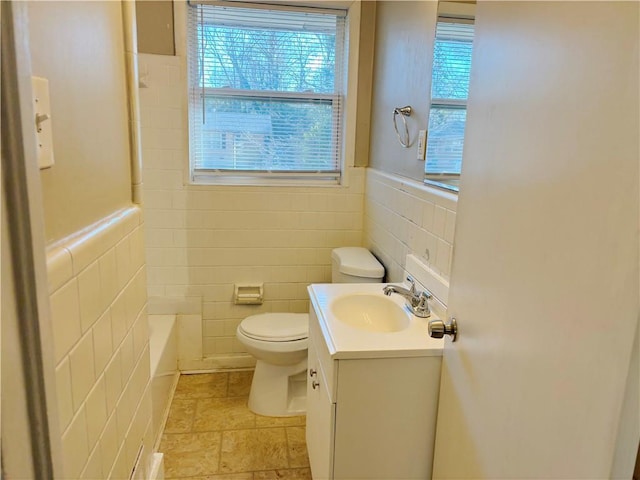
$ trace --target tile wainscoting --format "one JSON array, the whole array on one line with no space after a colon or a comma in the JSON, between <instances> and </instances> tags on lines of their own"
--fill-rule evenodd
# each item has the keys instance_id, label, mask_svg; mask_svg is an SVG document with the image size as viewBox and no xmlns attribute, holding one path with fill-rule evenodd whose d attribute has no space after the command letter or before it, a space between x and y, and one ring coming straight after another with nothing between
<instances>
[{"instance_id":1,"label":"tile wainscoting","mask_svg":"<svg viewBox=\"0 0 640 480\"><path fill-rule=\"evenodd\" d=\"M148 454L153 449L149 379L149 343L142 215L139 208L131 207L119 211L73 236L51 246L47 252L47 263L56 372L56 381L59 425L62 433L62 451L65 478L82 479L112 478L117 479L129 478L142 444Z\"/></svg>"},{"instance_id":2,"label":"tile wainscoting","mask_svg":"<svg viewBox=\"0 0 640 480\"><path fill-rule=\"evenodd\" d=\"M457 195L435 189L413 180L369 168L367 172L365 191L364 243L383 263L387 270L387 282L402 282L407 254L413 254L444 279L448 281L451 266L457 202Z\"/></svg>"}]
</instances>

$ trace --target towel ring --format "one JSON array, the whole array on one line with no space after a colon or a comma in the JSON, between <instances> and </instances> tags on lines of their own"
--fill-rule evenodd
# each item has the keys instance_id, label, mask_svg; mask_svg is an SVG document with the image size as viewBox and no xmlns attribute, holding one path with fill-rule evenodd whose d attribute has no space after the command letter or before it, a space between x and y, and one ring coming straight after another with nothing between
<instances>
[{"instance_id":1,"label":"towel ring","mask_svg":"<svg viewBox=\"0 0 640 480\"><path fill-rule=\"evenodd\" d=\"M410 137L407 122L405 117L411 116L412 110L412 106L406 106L404 107L398 107L394 108L393 115L393 119L394 129L396 133L399 143L405 148L409 148L410 144ZM404 128L404 135L401 135L398 129L396 116L400 113Z\"/></svg>"}]
</instances>

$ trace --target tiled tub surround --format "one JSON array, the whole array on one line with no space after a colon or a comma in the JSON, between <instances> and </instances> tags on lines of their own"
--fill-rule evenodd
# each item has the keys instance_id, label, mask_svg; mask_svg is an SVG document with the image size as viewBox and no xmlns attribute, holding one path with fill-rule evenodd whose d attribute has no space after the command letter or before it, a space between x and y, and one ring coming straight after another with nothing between
<instances>
[{"instance_id":1,"label":"tiled tub surround","mask_svg":"<svg viewBox=\"0 0 640 480\"><path fill-rule=\"evenodd\" d=\"M404 273L407 254L414 254L431 269L442 277L444 281L448 281L450 272L455 226L457 195L435 189L406 178L367 168L365 195L364 244L380 259L387 269L387 282L404 282Z\"/></svg>"},{"instance_id":2,"label":"tiled tub surround","mask_svg":"<svg viewBox=\"0 0 640 480\"><path fill-rule=\"evenodd\" d=\"M311 480L305 438L305 417L292 417L278 418L258 416L248 410L247 403L253 371L234 371L208 374L181 375L174 397L160 447L165 456L165 478L170 479L211 480Z\"/></svg>"},{"instance_id":3,"label":"tiled tub surround","mask_svg":"<svg viewBox=\"0 0 640 480\"><path fill-rule=\"evenodd\" d=\"M136 206L118 212L72 237L57 243L48 249L47 261L56 370L56 379L65 479L128 479L141 446L145 444L146 454L151 452L153 441L151 433L151 400L149 384L149 347L146 305L146 278L144 260L142 214Z\"/></svg>"},{"instance_id":4,"label":"tiled tub surround","mask_svg":"<svg viewBox=\"0 0 640 480\"><path fill-rule=\"evenodd\" d=\"M308 311L307 284L330 282L330 251L339 246L360 246L362 241L364 168L349 168L347 173L349 187L206 186L186 184L188 163L186 109L187 94L183 57L139 54L139 72L146 87L140 89L144 178L145 231L150 305L159 299L200 305L201 311L170 311L154 308L154 313L202 314L203 355L222 357L246 356L243 346L235 339L235 331L241 319L252 314L274 311L303 313ZM264 304L260 306L235 305L232 298L234 283L248 283L264 282ZM218 367L231 366L219 360Z\"/></svg>"}]
</instances>

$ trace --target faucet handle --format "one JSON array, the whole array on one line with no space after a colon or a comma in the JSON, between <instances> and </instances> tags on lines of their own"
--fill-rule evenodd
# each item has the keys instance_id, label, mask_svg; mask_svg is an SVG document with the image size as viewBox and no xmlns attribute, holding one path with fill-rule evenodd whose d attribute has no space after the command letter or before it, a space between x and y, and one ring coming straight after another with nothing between
<instances>
[{"instance_id":1,"label":"faucet handle","mask_svg":"<svg viewBox=\"0 0 640 480\"><path fill-rule=\"evenodd\" d=\"M422 291L416 298L414 296L415 300L412 304L412 310L415 315L422 318L426 318L430 316L431 313L428 301L433 296L427 291Z\"/></svg>"},{"instance_id":2,"label":"faucet handle","mask_svg":"<svg viewBox=\"0 0 640 480\"><path fill-rule=\"evenodd\" d=\"M410 288L410 294L415 295L416 293L415 281L412 276L407 276L406 280L410 283L411 287Z\"/></svg>"}]
</instances>

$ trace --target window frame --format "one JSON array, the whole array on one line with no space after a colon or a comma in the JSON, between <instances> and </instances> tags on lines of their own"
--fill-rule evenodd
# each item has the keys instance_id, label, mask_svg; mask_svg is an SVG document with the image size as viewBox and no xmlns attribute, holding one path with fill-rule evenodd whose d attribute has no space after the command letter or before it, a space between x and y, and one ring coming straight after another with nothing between
<instances>
[{"instance_id":1,"label":"window frame","mask_svg":"<svg viewBox=\"0 0 640 480\"><path fill-rule=\"evenodd\" d=\"M345 8L322 8L282 4L238 3L223 1L189 1L187 5L186 40L186 60L189 79L187 83L188 92L187 113L189 126L188 139L188 180L191 185L258 185L291 186L339 186L344 184L346 167L345 160L345 149L347 141L347 106L349 43L349 10ZM193 27L191 16L195 13L190 9L200 5L207 5L231 7L280 10L299 12L325 13L343 18L336 33L336 38L341 38L341 48L336 48L335 57L335 87L333 93L293 92L286 91L248 90L229 88L202 87L194 85L191 70L191 58L197 50L197 29ZM234 98L287 100L331 105L334 128L331 139L331 150L336 152L336 169L315 171L307 170L257 170L196 168L192 144L195 126L192 122L194 103L203 103L203 96L211 98L219 97Z\"/></svg>"},{"instance_id":2,"label":"window frame","mask_svg":"<svg viewBox=\"0 0 640 480\"><path fill-rule=\"evenodd\" d=\"M437 39L438 24L442 23L475 24L475 5L458 2L444 2L440 1L438 7L438 13L434 35L434 58ZM459 190L458 184L459 184L460 173L441 171L427 171L428 159L428 147L429 133L427 130L427 135L425 149L425 162L424 183L457 193ZM468 101L468 98L462 99L431 97L429 104L429 115L427 119L427 126L431 118L432 110L438 109L445 110L464 110L466 115ZM435 57L432 63L432 70L435 66ZM466 136L466 117L465 120L465 133L463 137ZM431 92L433 92L433 85L431 85Z\"/></svg>"}]
</instances>

